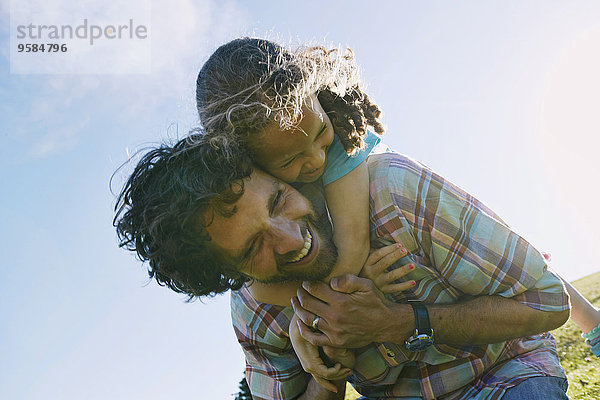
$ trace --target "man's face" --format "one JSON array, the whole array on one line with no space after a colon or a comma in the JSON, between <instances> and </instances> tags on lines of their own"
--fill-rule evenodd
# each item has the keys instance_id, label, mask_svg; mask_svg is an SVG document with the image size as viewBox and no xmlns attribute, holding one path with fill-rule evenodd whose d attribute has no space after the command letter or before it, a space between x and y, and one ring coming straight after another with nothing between
<instances>
[{"instance_id":1,"label":"man's face","mask_svg":"<svg viewBox=\"0 0 600 400\"><path fill-rule=\"evenodd\" d=\"M249 277L265 283L323 279L331 272L337 255L331 239L321 227L308 200L294 189L277 179L256 169L244 183L244 193L236 203L237 212L232 217L225 217L215 213L214 218L207 229L214 250L230 265L243 274Z\"/></svg>"}]
</instances>

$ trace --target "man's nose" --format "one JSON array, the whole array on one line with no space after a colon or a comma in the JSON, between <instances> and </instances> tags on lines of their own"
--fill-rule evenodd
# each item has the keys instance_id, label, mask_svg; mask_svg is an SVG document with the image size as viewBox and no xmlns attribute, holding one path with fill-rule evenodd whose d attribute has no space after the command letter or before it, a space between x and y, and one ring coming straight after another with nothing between
<instances>
[{"instance_id":1,"label":"man's nose","mask_svg":"<svg viewBox=\"0 0 600 400\"><path fill-rule=\"evenodd\" d=\"M298 251L303 248L305 240L304 239L301 228L297 221L290 220L284 217L277 217L272 219L269 231L269 239L276 254L283 255L292 252Z\"/></svg>"}]
</instances>

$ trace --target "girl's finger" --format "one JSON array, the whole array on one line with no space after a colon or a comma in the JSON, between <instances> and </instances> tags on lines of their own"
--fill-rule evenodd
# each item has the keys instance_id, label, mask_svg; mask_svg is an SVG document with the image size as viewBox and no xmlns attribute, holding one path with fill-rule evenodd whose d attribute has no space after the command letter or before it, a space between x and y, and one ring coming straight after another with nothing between
<instances>
[{"instance_id":1,"label":"girl's finger","mask_svg":"<svg viewBox=\"0 0 600 400\"><path fill-rule=\"evenodd\" d=\"M414 263L409 263L395 269L391 271L383 273L381 281L382 280L384 284L388 284L394 281L403 277L415 269Z\"/></svg>"},{"instance_id":2,"label":"girl's finger","mask_svg":"<svg viewBox=\"0 0 600 400\"><path fill-rule=\"evenodd\" d=\"M396 243L389 245L375 250L370 253L367 259L366 264L370 264L370 265L374 264L385 256L391 253L392 253L399 248L399 245Z\"/></svg>"},{"instance_id":3,"label":"girl's finger","mask_svg":"<svg viewBox=\"0 0 600 400\"><path fill-rule=\"evenodd\" d=\"M373 280L380 274L375 271L375 267L380 260L386 256L392 254L399 249L399 245L397 243L374 250L370 253L359 275L359 276L367 278Z\"/></svg>"},{"instance_id":4,"label":"girl's finger","mask_svg":"<svg viewBox=\"0 0 600 400\"><path fill-rule=\"evenodd\" d=\"M415 286L417 282L413 281L410 281L406 282L401 282L403 283L385 285L381 290L382 292L387 294L396 293L402 292Z\"/></svg>"},{"instance_id":5,"label":"girl's finger","mask_svg":"<svg viewBox=\"0 0 600 400\"><path fill-rule=\"evenodd\" d=\"M406 249L402 247L396 247L396 250L384 256L371 267L371 272L374 274L380 274L391 265L397 261L401 258L407 255Z\"/></svg>"}]
</instances>

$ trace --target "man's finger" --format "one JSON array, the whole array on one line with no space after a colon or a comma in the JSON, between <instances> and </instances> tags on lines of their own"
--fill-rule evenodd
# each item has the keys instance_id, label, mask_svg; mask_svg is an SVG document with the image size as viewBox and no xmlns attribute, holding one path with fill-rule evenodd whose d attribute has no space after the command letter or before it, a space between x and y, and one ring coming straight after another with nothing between
<instances>
[{"instance_id":1,"label":"man's finger","mask_svg":"<svg viewBox=\"0 0 600 400\"><path fill-rule=\"evenodd\" d=\"M299 299L300 305L303 309L317 316L324 317L327 312L328 305L320 300L314 297L307 291L301 286L297 290L297 298ZM311 321L305 320L306 325L310 325Z\"/></svg>"},{"instance_id":2,"label":"man's finger","mask_svg":"<svg viewBox=\"0 0 600 400\"><path fill-rule=\"evenodd\" d=\"M341 379L345 379L351 372L348 371L348 368L344 368L340 363L336 363L334 367L327 367L323 364L316 366L313 371L309 371L313 376L328 380L329 381Z\"/></svg>"},{"instance_id":3,"label":"man's finger","mask_svg":"<svg viewBox=\"0 0 600 400\"><path fill-rule=\"evenodd\" d=\"M316 382L327 390L336 393L338 392L337 387L331 382L322 378L318 377L313 374L314 375L312 375Z\"/></svg>"},{"instance_id":4,"label":"man's finger","mask_svg":"<svg viewBox=\"0 0 600 400\"><path fill-rule=\"evenodd\" d=\"M333 392L337 392L337 388L335 386L331 381L339 380L348 378L353 372L347 368L342 367L339 363L335 365L340 365L340 371L334 374L321 375L317 373L312 373L312 375L317 382L326 389Z\"/></svg>"},{"instance_id":5,"label":"man's finger","mask_svg":"<svg viewBox=\"0 0 600 400\"><path fill-rule=\"evenodd\" d=\"M300 318L297 322L300 333L303 338L312 344L316 346L333 346L329 339L324 333L312 331Z\"/></svg>"},{"instance_id":6,"label":"man's finger","mask_svg":"<svg viewBox=\"0 0 600 400\"><path fill-rule=\"evenodd\" d=\"M292 306L296 315L303 321L303 323L310 327L317 316L317 315L311 312L306 310L301 304L298 298L294 296L291 299ZM319 323L319 327L322 328L327 324L324 318L320 317Z\"/></svg>"},{"instance_id":7,"label":"man's finger","mask_svg":"<svg viewBox=\"0 0 600 400\"><path fill-rule=\"evenodd\" d=\"M339 277L335 277L330 281L330 285L333 290L344 293L364 292L368 291L372 289L373 285L372 281L368 279L358 277L350 274L346 274Z\"/></svg>"},{"instance_id":8,"label":"man's finger","mask_svg":"<svg viewBox=\"0 0 600 400\"><path fill-rule=\"evenodd\" d=\"M331 289L330 286L323 282L319 281L304 281L301 286L309 293L316 298L326 303L332 303L339 294Z\"/></svg>"}]
</instances>

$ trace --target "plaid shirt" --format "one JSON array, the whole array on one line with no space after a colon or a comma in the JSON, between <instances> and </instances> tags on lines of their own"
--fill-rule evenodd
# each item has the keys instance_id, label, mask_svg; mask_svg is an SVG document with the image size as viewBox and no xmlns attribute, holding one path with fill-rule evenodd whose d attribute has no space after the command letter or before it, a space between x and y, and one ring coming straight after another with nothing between
<instances>
[{"instance_id":1,"label":"plaid shirt","mask_svg":"<svg viewBox=\"0 0 600 400\"><path fill-rule=\"evenodd\" d=\"M569 309L568 297L560 280L548 270L544 257L478 200L417 162L400 154L380 154L369 157L371 238L381 245L397 242L407 248L416 268L402 279L417 281L416 287L394 296L395 301L419 300L425 303L450 304L464 301L476 296L497 295L513 299L537 310L560 311ZM482 399L499 399L507 389L530 377L539 376L566 377L559 363L553 337L548 332L533 336L480 346L456 346L436 344L420 354L402 351L399 344L377 342L356 351L356 363L353 375L347 379L361 394L369 398ZM292 399L303 393L310 378L303 370L295 354L288 335L288 327L293 314L291 307L276 306L257 302L244 287L231 295L231 310L234 329L245 354L247 382L255 399ZM404 264L406 260L400 260L393 267Z\"/></svg>"}]
</instances>

